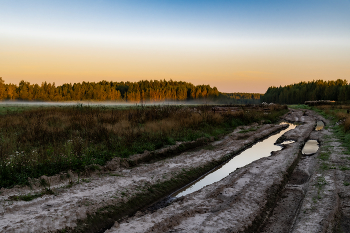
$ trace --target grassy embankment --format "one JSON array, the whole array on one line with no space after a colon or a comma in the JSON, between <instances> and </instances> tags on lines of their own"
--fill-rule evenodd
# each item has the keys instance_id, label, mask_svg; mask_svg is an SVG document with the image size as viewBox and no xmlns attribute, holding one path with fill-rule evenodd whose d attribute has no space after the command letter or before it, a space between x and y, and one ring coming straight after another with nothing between
<instances>
[{"instance_id":1,"label":"grassy embankment","mask_svg":"<svg viewBox=\"0 0 350 233\"><path fill-rule=\"evenodd\" d=\"M323 105L325 106L321 106L315 107L316 111L318 112L332 121L333 121L334 125L333 129L334 129L335 134L341 141L343 146L347 148L348 150L347 154L350 154L350 114L346 112L350 109L350 105L332 105L334 106L327 105Z\"/></svg>"},{"instance_id":2,"label":"grassy embankment","mask_svg":"<svg viewBox=\"0 0 350 233\"><path fill-rule=\"evenodd\" d=\"M103 165L114 157L126 157L147 150L151 151L167 145L175 144L176 141L188 141L197 139L201 137L217 137L224 134L241 125L264 121L266 123L274 122L287 111L284 106L272 106L272 111L268 114L252 109L248 111L232 112L221 114L211 112L211 106L197 106L197 112L189 107L179 106L143 106L127 108L87 107L77 105L73 107L50 107L8 112L0 117L0 187L11 187L18 184L23 185L28 184L28 178L37 178L43 175L49 176L70 170L81 172L87 169L89 165L96 164Z\"/></svg>"}]
</instances>

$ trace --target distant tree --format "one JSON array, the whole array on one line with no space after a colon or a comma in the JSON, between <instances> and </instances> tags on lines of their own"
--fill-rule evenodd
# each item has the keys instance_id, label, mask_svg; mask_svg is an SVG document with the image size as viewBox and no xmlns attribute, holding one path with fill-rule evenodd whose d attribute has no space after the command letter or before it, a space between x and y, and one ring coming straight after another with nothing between
<instances>
[{"instance_id":1,"label":"distant tree","mask_svg":"<svg viewBox=\"0 0 350 233\"><path fill-rule=\"evenodd\" d=\"M40 85L36 84L31 84L23 80L18 85L12 84L5 84L0 77L0 99L38 100L45 101L93 100L104 101L127 101L131 102L150 101L163 101L167 100L172 101L198 100L203 101L219 101L230 104L245 103L259 103L262 94L250 93L220 93L216 87L211 87L208 85L194 85L190 83L181 81L165 80L142 80L138 82L108 82L104 80L97 83L93 82L86 82L70 84L67 83L57 87L54 83L50 83L44 82Z\"/></svg>"},{"instance_id":2,"label":"distant tree","mask_svg":"<svg viewBox=\"0 0 350 233\"><path fill-rule=\"evenodd\" d=\"M0 100L5 99L6 97L6 88L3 80L1 76L0 79Z\"/></svg>"}]
</instances>

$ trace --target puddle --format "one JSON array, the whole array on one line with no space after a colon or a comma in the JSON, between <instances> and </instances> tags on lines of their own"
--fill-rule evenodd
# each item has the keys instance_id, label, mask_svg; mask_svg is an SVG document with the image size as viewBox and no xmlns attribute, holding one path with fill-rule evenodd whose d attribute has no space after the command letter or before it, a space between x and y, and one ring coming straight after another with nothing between
<instances>
[{"instance_id":1,"label":"puddle","mask_svg":"<svg viewBox=\"0 0 350 233\"><path fill-rule=\"evenodd\" d=\"M298 126L293 124L284 122L280 124L289 124L288 128L261 141L255 144L250 148L247 149L234 157L226 163L218 167L214 170L208 174L204 175L204 176L171 195L171 197L176 198L183 196L196 191L202 188L207 185L211 184L220 180L224 178L234 171L238 168L242 167L252 162L261 158L270 156L272 151L280 151L283 147L281 144L275 145L276 140L286 132ZM289 144L295 141L287 141Z\"/></svg>"},{"instance_id":2,"label":"puddle","mask_svg":"<svg viewBox=\"0 0 350 233\"><path fill-rule=\"evenodd\" d=\"M311 155L317 152L319 148L319 144L317 140L308 140L305 144L302 150L302 154L305 155Z\"/></svg>"},{"instance_id":3,"label":"puddle","mask_svg":"<svg viewBox=\"0 0 350 233\"><path fill-rule=\"evenodd\" d=\"M318 131L323 129L324 127L324 122L322 121L317 121L317 124L315 130Z\"/></svg>"},{"instance_id":4,"label":"puddle","mask_svg":"<svg viewBox=\"0 0 350 233\"><path fill-rule=\"evenodd\" d=\"M278 145L285 145L290 144L296 142L293 140L287 140L283 142Z\"/></svg>"}]
</instances>

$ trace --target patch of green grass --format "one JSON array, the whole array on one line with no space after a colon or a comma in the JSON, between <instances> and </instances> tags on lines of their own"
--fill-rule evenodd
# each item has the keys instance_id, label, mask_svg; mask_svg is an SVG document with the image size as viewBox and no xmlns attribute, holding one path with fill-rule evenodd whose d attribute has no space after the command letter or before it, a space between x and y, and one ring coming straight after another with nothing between
<instances>
[{"instance_id":1,"label":"patch of green grass","mask_svg":"<svg viewBox=\"0 0 350 233\"><path fill-rule=\"evenodd\" d=\"M323 176L319 176L317 179L317 181L316 186L320 189L324 187L327 183L324 177Z\"/></svg>"},{"instance_id":2,"label":"patch of green grass","mask_svg":"<svg viewBox=\"0 0 350 233\"><path fill-rule=\"evenodd\" d=\"M26 201L31 201L35 199L43 196L44 195L54 195L54 192L50 189L44 189L42 192L35 194L18 195L14 195L9 197L8 199L12 201L21 201L19 200Z\"/></svg>"},{"instance_id":3,"label":"patch of green grass","mask_svg":"<svg viewBox=\"0 0 350 233\"><path fill-rule=\"evenodd\" d=\"M331 154L327 153L324 152L320 154L319 157L320 159L324 161L329 160L330 155Z\"/></svg>"},{"instance_id":4,"label":"patch of green grass","mask_svg":"<svg viewBox=\"0 0 350 233\"><path fill-rule=\"evenodd\" d=\"M341 171L345 171L350 170L350 168L345 166L341 166L340 169Z\"/></svg>"},{"instance_id":5,"label":"patch of green grass","mask_svg":"<svg viewBox=\"0 0 350 233\"><path fill-rule=\"evenodd\" d=\"M321 170L326 170L330 169L329 165L327 163L323 162L320 166Z\"/></svg>"},{"instance_id":6,"label":"patch of green grass","mask_svg":"<svg viewBox=\"0 0 350 233\"><path fill-rule=\"evenodd\" d=\"M289 108L298 109L311 109L311 107L307 105L303 104L298 104L300 105L288 105Z\"/></svg>"},{"instance_id":7,"label":"patch of green grass","mask_svg":"<svg viewBox=\"0 0 350 233\"><path fill-rule=\"evenodd\" d=\"M344 186L349 186L350 184L349 182L345 181L343 183Z\"/></svg>"}]
</instances>

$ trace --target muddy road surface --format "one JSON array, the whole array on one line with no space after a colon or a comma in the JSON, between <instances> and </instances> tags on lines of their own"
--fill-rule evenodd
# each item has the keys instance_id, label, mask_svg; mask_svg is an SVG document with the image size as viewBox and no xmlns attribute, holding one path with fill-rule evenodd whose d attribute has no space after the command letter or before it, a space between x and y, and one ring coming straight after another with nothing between
<instances>
[{"instance_id":1,"label":"muddy road surface","mask_svg":"<svg viewBox=\"0 0 350 233\"><path fill-rule=\"evenodd\" d=\"M12 198L37 193L42 190L38 180L32 180L32 187L17 187L10 189L0 189L0 232L179 232L332 232L346 230L350 224L350 212L348 208L348 186L344 185L350 177L346 169L321 169L344 164L350 160L344 159L343 150L328 129L315 130L316 122L321 120L327 125L327 121L312 111L302 110L292 110L284 116L283 121L300 123L297 127L286 132L276 142L287 142L281 150L273 152L271 156L261 158L232 172L224 178L194 192L175 199L170 203L151 209L147 207L200 177L253 145L260 140L286 129L289 125L283 124L252 125L240 127L219 141L209 141L203 146L167 157L166 150L176 150L181 144L160 150L156 159L146 159L156 154L147 151L143 154L132 156L129 160L115 159L91 174L78 177L71 172L69 178L61 178L67 176L44 177L49 183L55 195L45 195L27 202ZM307 140L317 140L321 148L314 154L302 156L301 149ZM327 153L332 150L329 160L319 160L320 153Z\"/></svg>"},{"instance_id":2,"label":"muddy road surface","mask_svg":"<svg viewBox=\"0 0 350 233\"><path fill-rule=\"evenodd\" d=\"M327 124L327 120L311 111L292 110L284 117L286 121L302 123L296 128L285 133L278 141L294 141L294 143L286 144L283 150L275 152L269 157L259 159L231 173L223 179L178 199L171 204L165 207L152 212L139 213L132 217L116 223L108 232L277 232L336 232L336 228L345 228L349 224L348 209L344 208L343 213L339 208L339 203L336 170L324 170L319 159L320 150L313 154L302 155L301 150L308 140L317 140L322 145L327 137L332 139L332 132L319 127L315 130L316 122L321 121ZM338 181L340 186L345 187Z\"/></svg>"}]
</instances>

